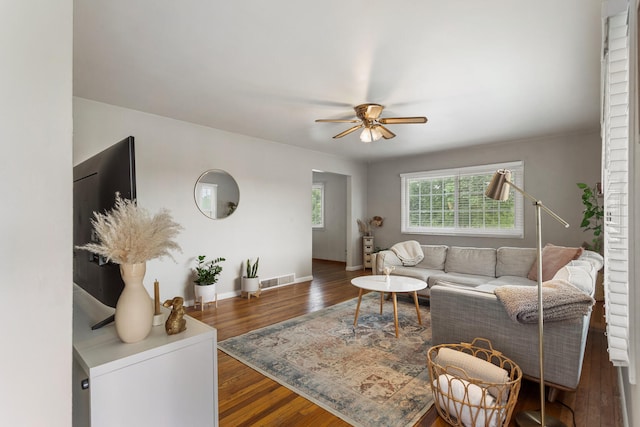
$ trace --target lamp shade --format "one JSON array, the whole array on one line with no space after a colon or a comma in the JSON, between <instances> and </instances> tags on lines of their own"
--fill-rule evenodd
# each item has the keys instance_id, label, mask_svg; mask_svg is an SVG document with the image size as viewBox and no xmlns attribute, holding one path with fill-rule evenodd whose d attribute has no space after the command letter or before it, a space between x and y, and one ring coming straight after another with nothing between
<instances>
[{"instance_id":1,"label":"lamp shade","mask_svg":"<svg viewBox=\"0 0 640 427\"><path fill-rule=\"evenodd\" d=\"M502 201L506 201L509 197L509 193L510 189L509 186L511 179L511 171L502 169L496 171L492 178L485 192L486 196L492 199Z\"/></svg>"},{"instance_id":2,"label":"lamp shade","mask_svg":"<svg viewBox=\"0 0 640 427\"><path fill-rule=\"evenodd\" d=\"M372 125L374 126L365 127L362 132L360 136L361 141L364 142L368 143L374 141L376 141L382 138L382 134L378 127L378 125Z\"/></svg>"}]
</instances>

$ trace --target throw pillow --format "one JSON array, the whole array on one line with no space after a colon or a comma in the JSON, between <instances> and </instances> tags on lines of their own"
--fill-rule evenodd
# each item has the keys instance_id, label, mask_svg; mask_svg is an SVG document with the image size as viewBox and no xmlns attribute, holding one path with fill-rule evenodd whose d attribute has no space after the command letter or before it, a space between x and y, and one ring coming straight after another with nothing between
<instances>
[{"instance_id":1,"label":"throw pillow","mask_svg":"<svg viewBox=\"0 0 640 427\"><path fill-rule=\"evenodd\" d=\"M552 279L558 270L568 263L569 261L577 259L583 252L583 248L577 248L557 246L548 243L542 250L542 281L547 281ZM527 277L531 280L537 281L538 277L537 270L537 258L531 267L531 268Z\"/></svg>"}]
</instances>

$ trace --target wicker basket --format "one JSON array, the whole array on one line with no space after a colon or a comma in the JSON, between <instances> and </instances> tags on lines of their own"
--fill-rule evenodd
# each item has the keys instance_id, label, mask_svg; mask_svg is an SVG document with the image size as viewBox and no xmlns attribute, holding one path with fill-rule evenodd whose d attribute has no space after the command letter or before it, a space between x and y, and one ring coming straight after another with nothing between
<instances>
[{"instance_id":1,"label":"wicker basket","mask_svg":"<svg viewBox=\"0 0 640 427\"><path fill-rule=\"evenodd\" d=\"M492 426L508 426L519 393L522 376L522 370L512 361L493 348L489 340L482 338L476 338L472 343L450 344L444 344L432 347L427 354L429 372L436 407L440 416L451 425L469 427ZM465 353L491 363L506 370L508 374L508 381L504 383L487 382L468 376L464 370L451 366L442 366L435 362L437 353L443 348L447 348Z\"/></svg>"}]
</instances>

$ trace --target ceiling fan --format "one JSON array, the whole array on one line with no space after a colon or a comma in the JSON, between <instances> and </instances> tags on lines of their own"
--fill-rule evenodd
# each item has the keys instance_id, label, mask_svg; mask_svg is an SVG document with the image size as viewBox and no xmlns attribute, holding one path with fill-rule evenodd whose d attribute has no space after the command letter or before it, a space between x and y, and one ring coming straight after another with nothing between
<instances>
[{"instance_id":1,"label":"ceiling fan","mask_svg":"<svg viewBox=\"0 0 640 427\"><path fill-rule=\"evenodd\" d=\"M332 137L335 139L340 138L358 130L364 129L360 136L361 141L366 142L378 141L381 138L390 139L397 136L383 125L394 124L421 123L427 123L427 117L407 117L381 118L380 116L384 108L383 105L367 103L354 107L358 119L347 120L331 119L318 119L314 121L319 122L348 123L360 123Z\"/></svg>"}]
</instances>

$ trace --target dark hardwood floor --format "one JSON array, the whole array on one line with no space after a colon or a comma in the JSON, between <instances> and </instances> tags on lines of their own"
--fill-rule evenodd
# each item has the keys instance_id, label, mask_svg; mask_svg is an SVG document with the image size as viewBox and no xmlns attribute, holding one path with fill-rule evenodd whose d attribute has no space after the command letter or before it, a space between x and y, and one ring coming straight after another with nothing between
<instances>
[{"instance_id":1,"label":"dark hardwood floor","mask_svg":"<svg viewBox=\"0 0 640 427\"><path fill-rule=\"evenodd\" d=\"M358 271L350 272L345 270L345 264L331 261L313 260L313 281L264 291L259 298L244 299L239 297L219 301L217 309L212 304L203 311L188 309L188 314L216 328L219 341L265 326L298 316L357 297L357 289L350 284L350 279L370 272ZM221 427L250 426L347 426L348 424L325 410L218 350L219 398L219 421ZM546 404L546 413L559 419L568 426L574 425L571 412L575 413L575 425L579 427L618 427L623 425L620 410L620 395L617 385L616 372L607 357L602 304L598 303L594 309L580 384L576 392L561 392L555 402ZM524 410L539 410L539 385L524 380L514 413ZM415 426L447 426L433 408Z\"/></svg>"}]
</instances>

